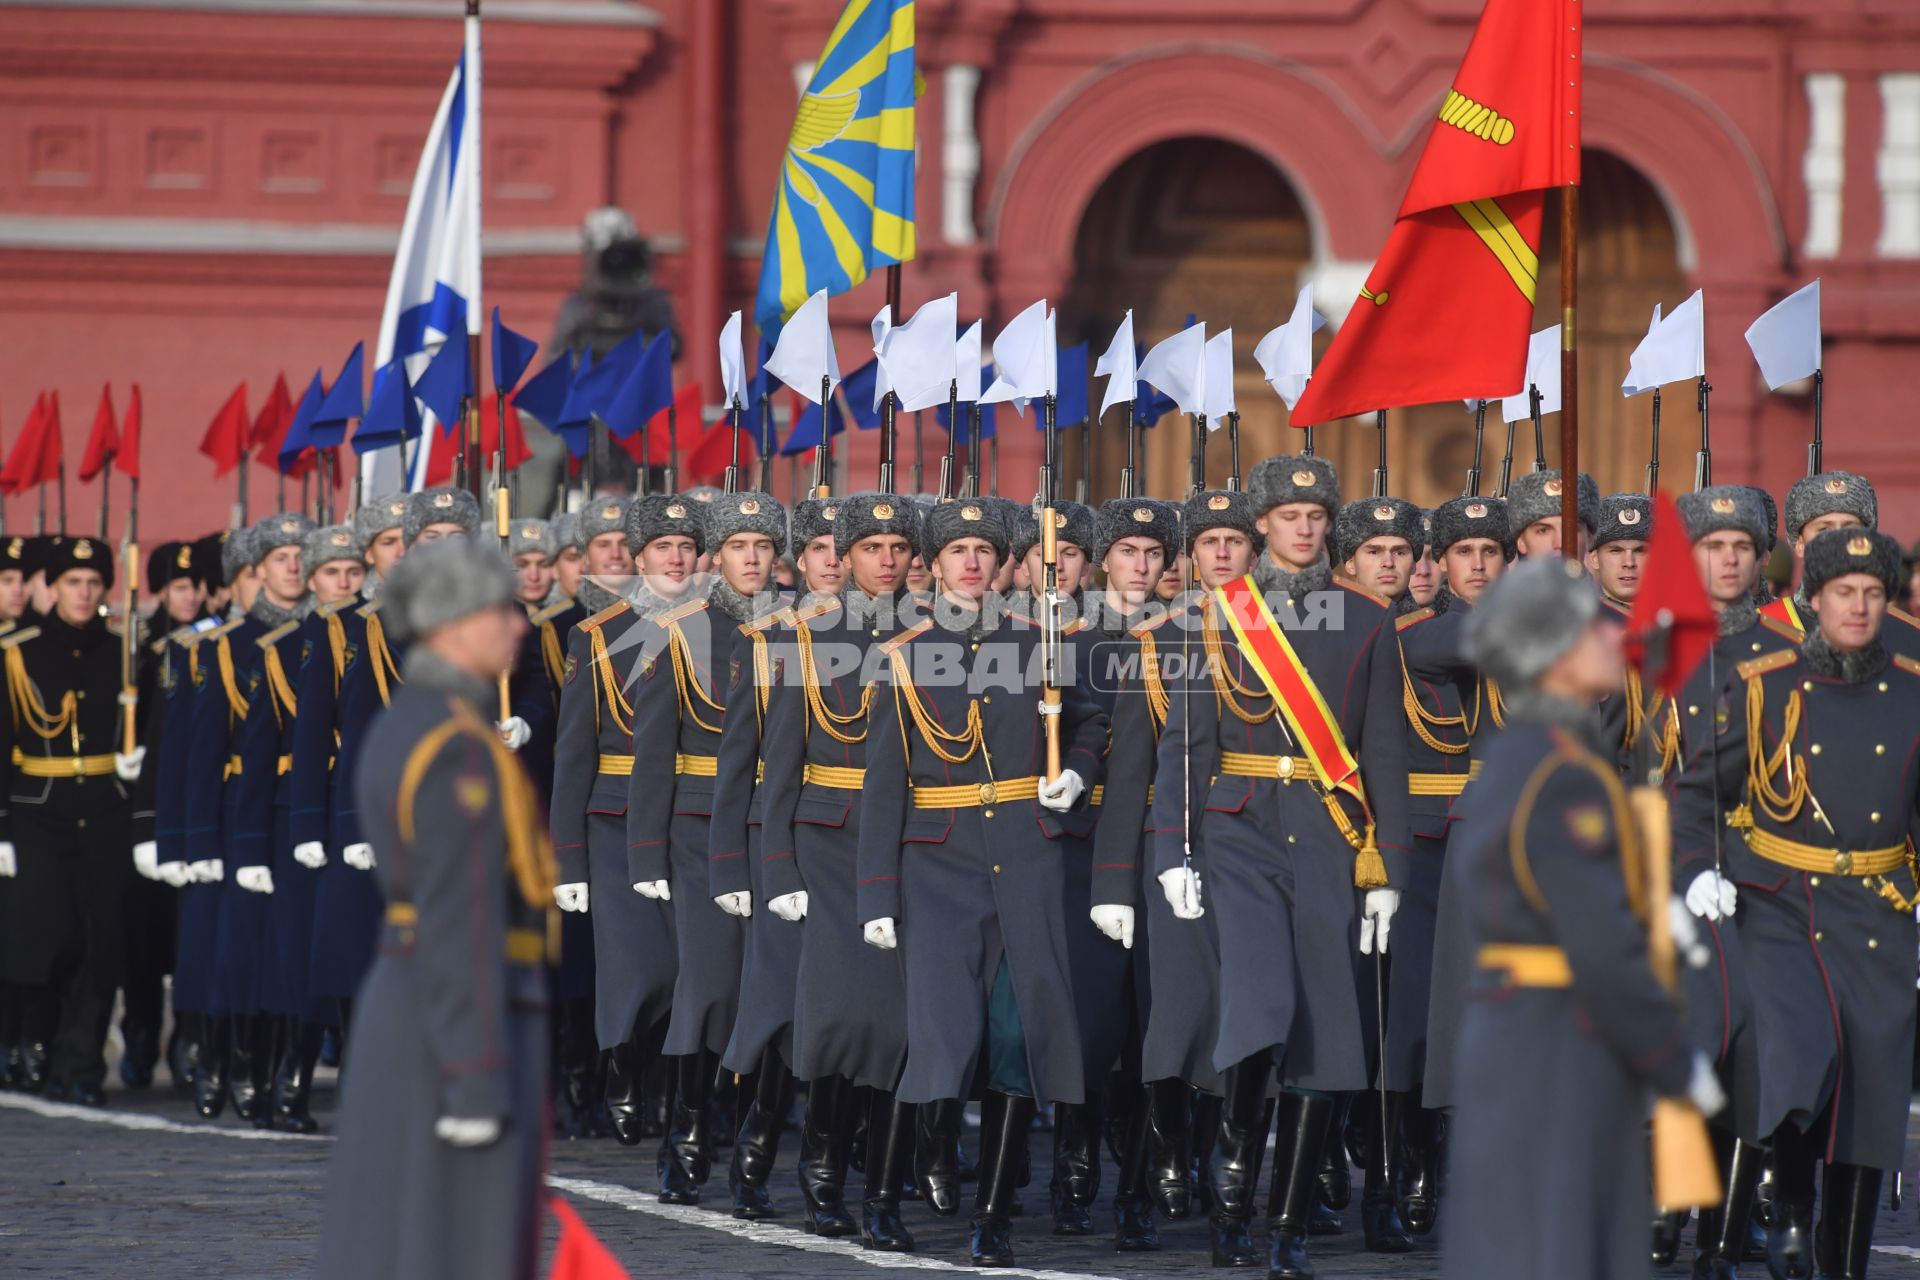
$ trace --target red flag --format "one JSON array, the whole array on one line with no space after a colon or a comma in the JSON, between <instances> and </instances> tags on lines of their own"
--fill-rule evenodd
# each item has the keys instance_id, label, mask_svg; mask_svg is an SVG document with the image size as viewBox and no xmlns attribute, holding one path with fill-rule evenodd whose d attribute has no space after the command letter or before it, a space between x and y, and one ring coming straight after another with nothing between
<instances>
[{"instance_id":1,"label":"red flag","mask_svg":"<svg viewBox=\"0 0 1920 1280\"><path fill-rule=\"evenodd\" d=\"M58 389L49 392L48 408L43 420L41 437L37 454L37 468L34 474L23 477L23 483L30 485L49 483L59 479L64 459Z\"/></svg>"},{"instance_id":2,"label":"red flag","mask_svg":"<svg viewBox=\"0 0 1920 1280\"><path fill-rule=\"evenodd\" d=\"M47 393L41 392L36 398L34 405L0 471L0 491L9 494L19 493L34 482L30 475L37 467L37 458L47 410Z\"/></svg>"},{"instance_id":3,"label":"red flag","mask_svg":"<svg viewBox=\"0 0 1920 1280\"><path fill-rule=\"evenodd\" d=\"M278 449L296 412L283 372L277 376L268 398L255 417L247 437L246 446L262 464L271 468L277 466Z\"/></svg>"},{"instance_id":4,"label":"red flag","mask_svg":"<svg viewBox=\"0 0 1920 1280\"><path fill-rule=\"evenodd\" d=\"M115 415L110 392L110 384L103 384L102 395L80 465L78 477L81 482L89 482L107 467L119 446L119 435L115 423Z\"/></svg>"},{"instance_id":5,"label":"red flag","mask_svg":"<svg viewBox=\"0 0 1920 1280\"><path fill-rule=\"evenodd\" d=\"M1644 683L1674 696L1713 647L1718 634L1717 620L1695 564L1683 517L1671 496L1663 490L1655 494L1646 565L1627 623L1628 658L1642 673ZM1665 630L1664 653L1656 638Z\"/></svg>"},{"instance_id":6,"label":"red flag","mask_svg":"<svg viewBox=\"0 0 1920 1280\"><path fill-rule=\"evenodd\" d=\"M501 438L498 396L496 391L483 398L479 406L481 429L481 465L484 474L491 476L492 455ZM525 441L524 430L510 393L507 401L506 428L502 464L504 470L510 471L532 458L532 452ZM451 483L456 450L443 442L430 453L424 484L429 487Z\"/></svg>"},{"instance_id":7,"label":"red flag","mask_svg":"<svg viewBox=\"0 0 1920 1280\"><path fill-rule=\"evenodd\" d=\"M725 415L712 425L688 455L686 469L690 484L720 484L732 459L731 437L734 433L730 418ZM742 430L741 435L740 464L743 476L753 460L751 432Z\"/></svg>"},{"instance_id":8,"label":"red flag","mask_svg":"<svg viewBox=\"0 0 1920 1280\"><path fill-rule=\"evenodd\" d=\"M549 1280L631 1280L628 1272L590 1230L566 1202L555 1194L547 1199L560 1228Z\"/></svg>"},{"instance_id":9,"label":"red flag","mask_svg":"<svg viewBox=\"0 0 1920 1280\"><path fill-rule=\"evenodd\" d=\"M245 382L238 386L218 412L200 441L199 451L216 462L216 480L242 463L247 445L248 425Z\"/></svg>"},{"instance_id":10,"label":"red flag","mask_svg":"<svg viewBox=\"0 0 1920 1280\"><path fill-rule=\"evenodd\" d=\"M638 463L642 461L643 440L645 449L644 462L649 467L666 467L671 458L668 410L662 408L648 420L643 430L618 443ZM672 408L677 420L674 434L683 445L682 456L700 437L704 408L704 398L701 385L696 382L676 389Z\"/></svg>"},{"instance_id":11,"label":"red flag","mask_svg":"<svg viewBox=\"0 0 1920 1280\"><path fill-rule=\"evenodd\" d=\"M139 384L135 383L131 386L128 410L120 428L119 446L114 457L114 466L117 471L135 481L140 478L139 469L140 438L142 422L142 399Z\"/></svg>"},{"instance_id":12,"label":"red flag","mask_svg":"<svg viewBox=\"0 0 1920 1280\"><path fill-rule=\"evenodd\" d=\"M1580 110L1580 17L1578 0L1488 0L1467 53L1439 112L1386 246L1290 418L1299 427L1383 408L1506 395L1522 385L1535 296L1544 189L1579 182Z\"/></svg>"}]
</instances>

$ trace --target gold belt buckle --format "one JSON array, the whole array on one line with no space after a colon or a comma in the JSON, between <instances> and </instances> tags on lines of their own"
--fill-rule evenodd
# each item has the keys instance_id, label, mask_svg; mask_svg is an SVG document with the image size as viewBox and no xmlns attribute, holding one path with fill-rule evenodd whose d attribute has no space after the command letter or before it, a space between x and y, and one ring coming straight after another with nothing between
<instances>
[{"instance_id":1,"label":"gold belt buckle","mask_svg":"<svg viewBox=\"0 0 1920 1280\"><path fill-rule=\"evenodd\" d=\"M1836 851L1833 860L1833 874L1840 876L1849 876L1853 874L1853 854L1849 851Z\"/></svg>"},{"instance_id":2,"label":"gold belt buckle","mask_svg":"<svg viewBox=\"0 0 1920 1280\"><path fill-rule=\"evenodd\" d=\"M1295 769L1294 757L1289 756L1280 756L1278 763L1278 776L1283 780L1289 779L1293 776Z\"/></svg>"},{"instance_id":3,"label":"gold belt buckle","mask_svg":"<svg viewBox=\"0 0 1920 1280\"><path fill-rule=\"evenodd\" d=\"M990 781L980 784L978 790L981 805L990 805L997 802L997 783Z\"/></svg>"}]
</instances>

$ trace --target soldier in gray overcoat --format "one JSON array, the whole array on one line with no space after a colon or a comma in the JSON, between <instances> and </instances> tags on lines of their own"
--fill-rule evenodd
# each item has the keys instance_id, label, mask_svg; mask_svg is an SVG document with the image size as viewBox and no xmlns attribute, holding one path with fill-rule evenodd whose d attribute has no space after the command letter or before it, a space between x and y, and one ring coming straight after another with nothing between
<instances>
[{"instance_id":1,"label":"soldier in gray overcoat","mask_svg":"<svg viewBox=\"0 0 1920 1280\"><path fill-rule=\"evenodd\" d=\"M537 1266L541 1219L548 1035L544 965L558 929L551 918L554 865L534 787L495 727L497 677L511 667L526 620L514 603L515 574L496 547L451 539L419 548L396 567L385 587L385 624L414 637L400 689L377 723L359 760L356 784L386 908L380 952L355 1006L354 1054L343 1080L339 1135L330 1170L317 1273L324 1280L387 1276L530 1280Z\"/></svg>"}]
</instances>

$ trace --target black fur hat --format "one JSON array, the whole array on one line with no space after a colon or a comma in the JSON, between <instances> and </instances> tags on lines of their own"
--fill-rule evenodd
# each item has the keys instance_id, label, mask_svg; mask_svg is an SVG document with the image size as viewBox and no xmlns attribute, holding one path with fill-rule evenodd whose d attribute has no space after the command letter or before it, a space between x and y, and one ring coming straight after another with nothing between
<instances>
[{"instance_id":1,"label":"black fur hat","mask_svg":"<svg viewBox=\"0 0 1920 1280\"><path fill-rule=\"evenodd\" d=\"M1690 541L1697 542L1715 532L1726 531L1744 532L1750 536L1757 551L1763 554L1766 543L1764 511L1754 490L1745 485L1713 485L1703 489L1681 494L1677 501Z\"/></svg>"},{"instance_id":2,"label":"black fur hat","mask_svg":"<svg viewBox=\"0 0 1920 1280\"><path fill-rule=\"evenodd\" d=\"M1903 578L1902 568L1903 552L1897 540L1885 533L1859 528L1829 529L1815 536L1806 546L1804 558L1804 588L1809 597L1835 578L1856 573L1870 574L1883 582L1890 600L1897 600Z\"/></svg>"},{"instance_id":3,"label":"black fur hat","mask_svg":"<svg viewBox=\"0 0 1920 1280\"><path fill-rule=\"evenodd\" d=\"M973 498L937 504L926 512L920 552L929 563L949 543L968 537L982 538L995 548L1003 562L1008 556L1012 536L999 504L987 499Z\"/></svg>"},{"instance_id":4,"label":"black fur hat","mask_svg":"<svg viewBox=\"0 0 1920 1280\"><path fill-rule=\"evenodd\" d=\"M1102 563L1115 543L1131 537L1150 537L1161 543L1168 561L1175 557L1180 547L1180 510L1175 504L1152 498L1116 498L1103 503L1096 511L1096 545L1091 549L1095 565Z\"/></svg>"},{"instance_id":5,"label":"black fur hat","mask_svg":"<svg viewBox=\"0 0 1920 1280\"><path fill-rule=\"evenodd\" d=\"M1184 549L1190 553L1198 536L1212 529L1223 528L1241 531L1258 546L1260 542L1253 500L1245 491L1210 490L1198 493L1186 500L1181 509L1181 527Z\"/></svg>"},{"instance_id":6,"label":"black fur hat","mask_svg":"<svg viewBox=\"0 0 1920 1280\"><path fill-rule=\"evenodd\" d=\"M584 548L595 534L606 530L593 528L604 505L619 506L629 548L636 556L650 541L667 536L685 536L692 539L697 552L704 553L707 546L705 517L707 509L684 496L655 493L633 500L630 504L619 500L597 499L578 514L578 543Z\"/></svg>"},{"instance_id":7,"label":"black fur hat","mask_svg":"<svg viewBox=\"0 0 1920 1280\"><path fill-rule=\"evenodd\" d=\"M769 494L755 491L745 491L730 495L716 494L709 499L705 522L706 542L717 551L730 537L740 533L757 533L769 537L774 546L776 556L785 556L787 547L787 515L784 506Z\"/></svg>"},{"instance_id":8,"label":"black fur hat","mask_svg":"<svg viewBox=\"0 0 1920 1280\"><path fill-rule=\"evenodd\" d=\"M1404 499L1386 497L1355 500L1344 505L1335 517L1331 550L1332 561L1337 564L1352 558L1363 544L1376 537L1388 536L1402 538L1410 544L1415 560L1419 558L1426 542L1427 536L1422 510Z\"/></svg>"},{"instance_id":9,"label":"black fur hat","mask_svg":"<svg viewBox=\"0 0 1920 1280\"><path fill-rule=\"evenodd\" d=\"M1823 515L1841 512L1855 514L1869 530L1877 527L1877 497L1871 482L1859 475L1843 471L1828 471L1797 480L1790 489L1785 500L1786 531L1788 538L1796 538L1807 523Z\"/></svg>"},{"instance_id":10,"label":"black fur hat","mask_svg":"<svg viewBox=\"0 0 1920 1280\"><path fill-rule=\"evenodd\" d=\"M1341 508L1338 474L1330 460L1316 455L1290 454L1264 459L1255 465L1248 477L1247 489L1255 518L1282 504L1307 502L1321 504L1332 518Z\"/></svg>"},{"instance_id":11,"label":"black fur hat","mask_svg":"<svg viewBox=\"0 0 1920 1280\"><path fill-rule=\"evenodd\" d=\"M1591 545L1595 548L1612 542L1629 541L1644 541L1650 537L1652 522L1652 501L1647 495L1638 493L1618 493L1605 496L1600 502L1597 523Z\"/></svg>"},{"instance_id":12,"label":"black fur hat","mask_svg":"<svg viewBox=\"0 0 1920 1280\"><path fill-rule=\"evenodd\" d=\"M1523 474L1512 482L1506 498L1511 536L1515 538L1530 525L1538 521L1559 516L1562 511L1562 474L1557 468ZM1582 472L1578 478L1577 510L1580 521L1591 533L1596 528L1599 502L1598 485L1589 474Z\"/></svg>"},{"instance_id":13,"label":"black fur hat","mask_svg":"<svg viewBox=\"0 0 1920 1280\"><path fill-rule=\"evenodd\" d=\"M827 499L828 504L838 504L834 525L836 554L844 558L860 540L879 534L896 535L904 538L915 556L921 554L923 510L916 502L904 496L868 491L842 499Z\"/></svg>"},{"instance_id":14,"label":"black fur hat","mask_svg":"<svg viewBox=\"0 0 1920 1280\"><path fill-rule=\"evenodd\" d=\"M1514 541L1506 505L1502 499L1490 496L1462 496L1450 500L1435 508L1430 519L1429 539L1434 557L1438 560L1453 544L1469 538L1489 538L1500 544L1507 560L1514 556Z\"/></svg>"}]
</instances>

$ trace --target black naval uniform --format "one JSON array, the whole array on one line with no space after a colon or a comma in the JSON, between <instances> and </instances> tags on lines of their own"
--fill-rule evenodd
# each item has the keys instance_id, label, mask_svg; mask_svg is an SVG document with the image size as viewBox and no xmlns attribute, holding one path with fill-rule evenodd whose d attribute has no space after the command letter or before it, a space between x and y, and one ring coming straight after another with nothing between
<instances>
[{"instance_id":1,"label":"black naval uniform","mask_svg":"<svg viewBox=\"0 0 1920 1280\"><path fill-rule=\"evenodd\" d=\"M102 618L72 626L55 613L2 639L10 712L0 718L0 766L7 769L6 807L0 814L0 836L15 845L18 873L9 886L6 936L0 944L0 975L16 988L22 1006L23 1043L48 1043L47 1078L50 1094L98 1103L106 1071L102 1052L121 975L127 894L135 877L130 858L130 787L115 776L114 753L120 747L120 639ZM111 554L104 545L83 538L75 545L92 547L103 559Z\"/></svg>"},{"instance_id":2,"label":"black naval uniform","mask_svg":"<svg viewBox=\"0 0 1920 1280\"><path fill-rule=\"evenodd\" d=\"M338 1144L332 1160L317 1275L330 1280L376 1276L531 1279L537 1264L544 1205L543 1168L548 1037L544 966L549 954L553 866L533 786L491 722L498 692L418 647L408 658L406 685L376 722L357 766L356 784L367 837L380 853L373 872L387 901L379 954L355 1004L352 1067L344 1076ZM500 1120L501 1135L485 1147L455 1147L435 1136L440 1118Z\"/></svg>"},{"instance_id":3,"label":"black naval uniform","mask_svg":"<svg viewBox=\"0 0 1920 1280\"><path fill-rule=\"evenodd\" d=\"M1507 725L1491 744L1449 844L1446 876L1467 913L1478 966L1459 1034L1444 1276L1528 1275L1629 1277L1647 1275L1648 1168L1645 1129L1648 1091L1680 1097L1687 1089L1693 1053L1674 1000L1657 981L1649 959L1645 920L1668 904L1646 901L1644 860L1615 766L1598 752L1589 709L1530 694L1523 705L1510 698Z\"/></svg>"}]
</instances>

